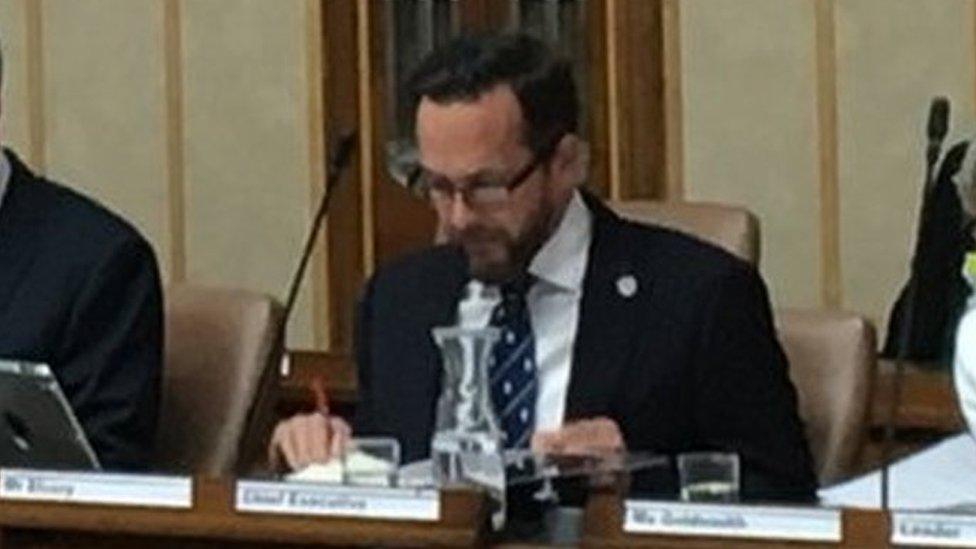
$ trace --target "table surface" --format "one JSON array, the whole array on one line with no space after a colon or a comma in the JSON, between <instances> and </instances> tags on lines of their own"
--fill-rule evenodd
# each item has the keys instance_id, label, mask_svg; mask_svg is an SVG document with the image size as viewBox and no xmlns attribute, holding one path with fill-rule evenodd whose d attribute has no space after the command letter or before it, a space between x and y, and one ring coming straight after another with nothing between
<instances>
[{"instance_id":1,"label":"table surface","mask_svg":"<svg viewBox=\"0 0 976 549\"><path fill-rule=\"evenodd\" d=\"M744 549L792 546L808 548L825 547L840 547L861 548L886 546L889 535L889 520L887 514L879 510L868 510L846 509L842 511L843 539L841 543L790 542L780 541L668 535L636 535L623 532L623 507L620 498L608 493L600 493L590 498L585 511L582 538L582 545L586 547L635 548L663 548Z\"/></svg>"},{"instance_id":2,"label":"table surface","mask_svg":"<svg viewBox=\"0 0 976 549\"><path fill-rule=\"evenodd\" d=\"M107 547L190 547L211 548L215 546L258 547L297 545L368 546L451 546L466 547L484 544L507 547L547 547L568 545L544 540L491 542L487 537L488 502L480 493L453 489L442 493L442 518L436 522L423 522L240 513L233 510L234 484L232 480L197 478L194 483L194 508L189 510L137 508L0 500L0 547L83 547L96 545ZM967 434L955 436L894 464L891 469L891 500L895 509L945 509L976 500L976 441ZM781 547L783 542L739 539L627 534L623 532L623 502L618 489L604 488L592 493L583 512L574 513L580 545L594 547L689 547L714 548ZM820 492L825 505L842 507L844 541L832 547L886 547L890 528L889 514L878 508L880 501L880 475L876 472ZM804 547L819 547L810 543L798 543Z\"/></svg>"},{"instance_id":3,"label":"table surface","mask_svg":"<svg viewBox=\"0 0 976 549\"><path fill-rule=\"evenodd\" d=\"M172 547L175 538L202 541L269 543L317 544L348 546L355 545L406 545L421 546L428 545L470 547L483 537L487 514L487 503L480 493L464 490L449 490L441 493L441 520L434 522L379 520L365 520L248 513L234 511L234 482L229 480L199 478L194 481L194 504L191 510L151 508L132 508L92 505L29 502L0 500L0 528L9 529L85 534L107 534L167 539ZM3 547L19 545L11 542L5 532Z\"/></svg>"},{"instance_id":4,"label":"table surface","mask_svg":"<svg viewBox=\"0 0 976 549\"><path fill-rule=\"evenodd\" d=\"M917 453L897 461L889 466L889 508L899 510L948 510L976 504L976 441L967 431L950 437ZM819 494L823 504L839 507L877 509L881 508L882 494L882 475L880 471L874 471L855 479L821 490Z\"/></svg>"}]
</instances>

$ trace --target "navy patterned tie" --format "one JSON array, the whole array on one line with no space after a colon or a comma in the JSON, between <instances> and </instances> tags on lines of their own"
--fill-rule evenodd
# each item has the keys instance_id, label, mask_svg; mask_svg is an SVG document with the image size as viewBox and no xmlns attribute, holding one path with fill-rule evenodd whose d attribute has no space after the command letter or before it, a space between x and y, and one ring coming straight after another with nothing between
<instances>
[{"instance_id":1,"label":"navy patterned tie","mask_svg":"<svg viewBox=\"0 0 976 549\"><path fill-rule=\"evenodd\" d=\"M534 338L525 296L533 281L531 277L501 286L502 299L492 312L490 325L500 328L500 338L494 346L489 366L490 394L503 434L505 448L526 448L535 426L535 408L538 395L538 385Z\"/></svg>"}]
</instances>

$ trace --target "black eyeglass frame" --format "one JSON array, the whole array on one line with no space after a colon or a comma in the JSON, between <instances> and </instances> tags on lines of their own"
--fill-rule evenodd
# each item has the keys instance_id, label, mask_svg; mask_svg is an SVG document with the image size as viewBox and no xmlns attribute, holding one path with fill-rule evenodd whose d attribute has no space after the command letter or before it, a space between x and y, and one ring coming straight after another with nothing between
<instances>
[{"instance_id":1,"label":"black eyeglass frame","mask_svg":"<svg viewBox=\"0 0 976 549\"><path fill-rule=\"evenodd\" d=\"M483 187L503 188L507 193L511 193L526 182L534 171L551 159L563 138L568 132L560 132L550 142L533 154L533 158L507 182L503 184L493 185L495 184L481 185ZM406 188L419 198L430 200L430 188L420 182L424 169L422 165L418 162L410 171L405 182ZM459 194L466 203L471 204L469 196L477 187L468 186L460 187L452 185L452 194Z\"/></svg>"}]
</instances>

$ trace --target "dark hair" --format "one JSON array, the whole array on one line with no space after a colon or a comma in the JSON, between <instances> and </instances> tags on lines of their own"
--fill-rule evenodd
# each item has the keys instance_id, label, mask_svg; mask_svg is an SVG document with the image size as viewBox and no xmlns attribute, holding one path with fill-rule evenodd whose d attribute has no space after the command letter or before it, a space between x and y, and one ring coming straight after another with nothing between
<instances>
[{"instance_id":1,"label":"dark hair","mask_svg":"<svg viewBox=\"0 0 976 549\"><path fill-rule=\"evenodd\" d=\"M437 103L448 103L458 101L473 101L499 84L510 85L519 102L525 124L523 139L532 152L540 153L562 134L576 132L579 107L571 66L568 62L557 58L542 41L524 34L461 36L427 55L413 72L407 84L414 116L421 100L426 97Z\"/></svg>"}]
</instances>

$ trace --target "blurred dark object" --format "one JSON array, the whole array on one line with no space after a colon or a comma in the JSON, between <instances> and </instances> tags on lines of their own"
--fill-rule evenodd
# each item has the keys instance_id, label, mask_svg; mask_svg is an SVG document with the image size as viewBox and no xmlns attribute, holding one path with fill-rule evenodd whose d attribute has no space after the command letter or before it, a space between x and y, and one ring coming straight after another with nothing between
<instances>
[{"instance_id":1,"label":"blurred dark object","mask_svg":"<svg viewBox=\"0 0 976 549\"><path fill-rule=\"evenodd\" d=\"M955 327L969 293L968 286L960 274L964 255L973 246L972 238L967 229L970 224L963 209L954 178L962 167L970 142L961 141L953 145L938 164L940 147L948 128L948 101L938 97L932 104L928 127L927 165L919 223L909 279L901 291L890 314L887 333L881 355L885 358L914 361L929 364L938 369L949 369L952 359Z\"/></svg>"}]
</instances>

